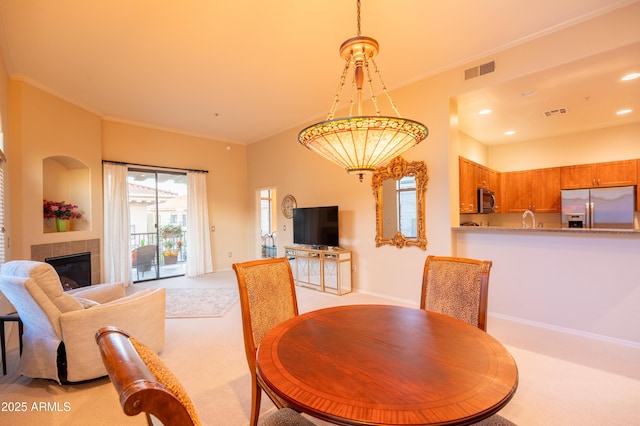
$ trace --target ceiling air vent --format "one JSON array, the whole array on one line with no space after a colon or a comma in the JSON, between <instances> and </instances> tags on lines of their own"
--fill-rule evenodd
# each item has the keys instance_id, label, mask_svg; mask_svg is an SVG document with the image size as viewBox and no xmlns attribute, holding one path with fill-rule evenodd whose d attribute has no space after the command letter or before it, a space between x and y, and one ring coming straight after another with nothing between
<instances>
[{"instance_id":1,"label":"ceiling air vent","mask_svg":"<svg viewBox=\"0 0 640 426\"><path fill-rule=\"evenodd\" d=\"M557 108L545 111L544 114L547 118L548 117L556 115L566 114L568 111L566 107L560 107L562 108Z\"/></svg>"},{"instance_id":2,"label":"ceiling air vent","mask_svg":"<svg viewBox=\"0 0 640 426\"><path fill-rule=\"evenodd\" d=\"M495 60L487 63L474 67L465 70L465 80L468 80L480 76L490 73L495 71Z\"/></svg>"}]
</instances>

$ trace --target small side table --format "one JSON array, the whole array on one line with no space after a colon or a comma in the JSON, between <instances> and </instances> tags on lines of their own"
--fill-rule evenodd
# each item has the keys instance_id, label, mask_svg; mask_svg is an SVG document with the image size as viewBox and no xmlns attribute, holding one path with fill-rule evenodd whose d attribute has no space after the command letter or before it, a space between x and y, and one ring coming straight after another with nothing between
<instances>
[{"instance_id":1,"label":"small side table","mask_svg":"<svg viewBox=\"0 0 640 426\"><path fill-rule=\"evenodd\" d=\"M5 315L0 315L0 341L1 349L2 363L3 375L6 375L7 371L6 366L6 352L5 329L5 322L18 322L20 351L20 354L22 354L23 345L22 342L22 337L24 329L23 324L17 312L13 312Z\"/></svg>"}]
</instances>

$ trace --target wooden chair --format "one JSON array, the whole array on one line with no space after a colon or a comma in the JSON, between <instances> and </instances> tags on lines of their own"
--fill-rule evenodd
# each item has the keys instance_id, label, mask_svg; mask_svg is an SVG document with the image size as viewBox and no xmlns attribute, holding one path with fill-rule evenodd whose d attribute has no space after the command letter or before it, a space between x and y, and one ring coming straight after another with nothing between
<instances>
[{"instance_id":1,"label":"wooden chair","mask_svg":"<svg viewBox=\"0 0 640 426\"><path fill-rule=\"evenodd\" d=\"M489 274L493 262L465 258L428 256L425 263L423 277L422 291L420 308L444 314L466 322L486 332ZM497 413L490 417L472 425L473 426L517 426Z\"/></svg>"},{"instance_id":2,"label":"wooden chair","mask_svg":"<svg viewBox=\"0 0 640 426\"><path fill-rule=\"evenodd\" d=\"M420 308L448 315L468 323L486 331L489 273L493 262L465 258L428 256L425 263L424 268Z\"/></svg>"},{"instance_id":3,"label":"wooden chair","mask_svg":"<svg viewBox=\"0 0 640 426\"><path fill-rule=\"evenodd\" d=\"M126 332L114 327L103 327L98 330L95 337L105 366L109 376L120 397L120 402L123 408L124 413L130 416L134 416L142 412L146 413L148 424L152 425L152 416L158 419L166 426L189 426L201 424L198 418L194 405L182 386L176 378L160 359L155 352L131 337Z\"/></svg>"},{"instance_id":4,"label":"wooden chair","mask_svg":"<svg viewBox=\"0 0 640 426\"><path fill-rule=\"evenodd\" d=\"M96 334L95 338L110 378L120 397L120 402L126 415L133 416L145 411L148 425L154 425L152 417L156 418L165 426L197 426L201 424L192 401L178 380L160 359L155 352L128 335L126 332L115 327L103 327ZM313 426L313 424L296 412L288 408L282 408L267 417L261 426Z\"/></svg>"},{"instance_id":5,"label":"wooden chair","mask_svg":"<svg viewBox=\"0 0 640 426\"><path fill-rule=\"evenodd\" d=\"M252 379L252 403L250 425L254 426L258 423L262 391L266 393L280 411L288 405L271 390L257 373L256 356L257 348L266 334L275 326L294 316L298 315L298 309L293 277L289 263L286 258L272 258L233 264L233 268L236 274L239 290L243 329L245 351ZM306 424L313 424L298 414L291 424Z\"/></svg>"}]
</instances>

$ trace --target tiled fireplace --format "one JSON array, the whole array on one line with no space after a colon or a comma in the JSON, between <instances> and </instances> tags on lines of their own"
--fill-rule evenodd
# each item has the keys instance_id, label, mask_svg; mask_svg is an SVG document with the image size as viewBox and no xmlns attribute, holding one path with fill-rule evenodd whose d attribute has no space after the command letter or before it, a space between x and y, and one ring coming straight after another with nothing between
<instances>
[{"instance_id":1,"label":"tiled fireplace","mask_svg":"<svg viewBox=\"0 0 640 426\"><path fill-rule=\"evenodd\" d=\"M92 239L90 240L82 240L66 242L34 245L31 246L31 259L44 262L45 259L71 255L81 254L86 252L90 253L91 263L91 284L100 284L100 268L101 262L100 239Z\"/></svg>"}]
</instances>

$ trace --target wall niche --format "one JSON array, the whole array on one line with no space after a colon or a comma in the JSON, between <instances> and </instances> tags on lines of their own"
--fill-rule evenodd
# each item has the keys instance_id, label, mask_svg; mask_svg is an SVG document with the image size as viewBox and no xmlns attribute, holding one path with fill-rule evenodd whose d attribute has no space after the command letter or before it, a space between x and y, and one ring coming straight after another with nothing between
<instances>
[{"instance_id":1,"label":"wall niche","mask_svg":"<svg viewBox=\"0 0 640 426\"><path fill-rule=\"evenodd\" d=\"M42 184L43 194L43 199L49 201L62 202L79 206L75 211L81 213L81 218L75 218L67 221L67 232L90 230L91 184L91 171L84 163L74 158L65 156L53 156L43 159L43 180ZM43 219L43 233L58 233L55 219Z\"/></svg>"}]
</instances>

